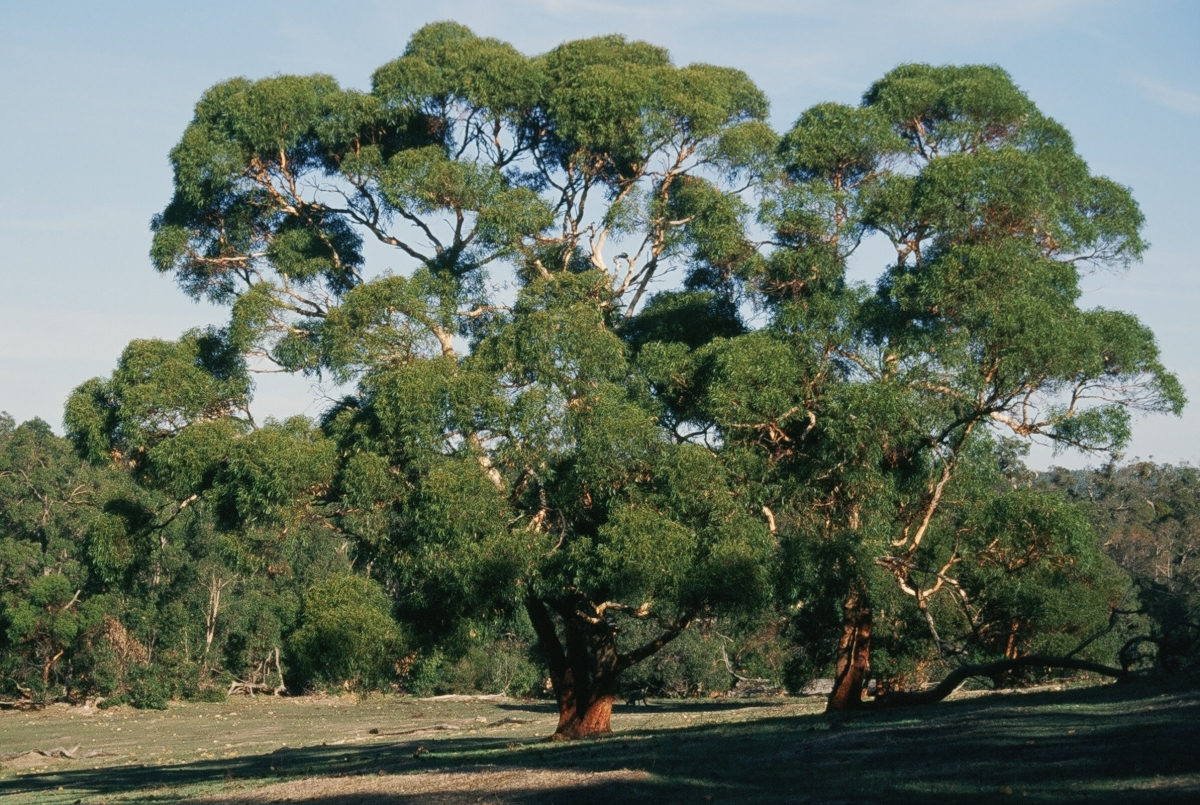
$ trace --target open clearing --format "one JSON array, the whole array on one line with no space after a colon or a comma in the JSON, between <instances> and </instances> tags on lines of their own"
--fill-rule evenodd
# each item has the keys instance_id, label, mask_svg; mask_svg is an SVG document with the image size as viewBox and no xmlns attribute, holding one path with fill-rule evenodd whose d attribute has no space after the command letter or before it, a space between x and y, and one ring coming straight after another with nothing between
<instances>
[{"instance_id":1,"label":"open clearing","mask_svg":"<svg viewBox=\"0 0 1200 805\"><path fill-rule=\"evenodd\" d=\"M557 721L550 703L524 701L433 701L391 696L233 699L221 704L174 703L168 711L52 707L39 712L0 712L0 803L157 803L190 800L214 803L306 802L316 805L384 803L815 803L968 802L1200 802L1200 692L1131 684L1048 692L967 697L918 710L884 711L835 720L820 714L824 702L813 699L663 701L615 708L612 737L568 744L545 742ZM75 758L39 754L62 747Z\"/></svg>"}]
</instances>

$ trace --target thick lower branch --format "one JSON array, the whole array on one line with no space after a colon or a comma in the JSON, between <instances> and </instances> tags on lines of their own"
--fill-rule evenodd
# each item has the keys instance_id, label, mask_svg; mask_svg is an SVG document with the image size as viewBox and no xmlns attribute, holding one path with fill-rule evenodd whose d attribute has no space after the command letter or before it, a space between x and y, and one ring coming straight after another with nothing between
<instances>
[{"instance_id":1,"label":"thick lower branch","mask_svg":"<svg viewBox=\"0 0 1200 805\"><path fill-rule=\"evenodd\" d=\"M1057 657L1041 655L1029 655L1021 657L1001 660L989 663L965 665L953 671L935 687L926 691L912 692L897 691L888 693L876 699L876 706L900 706L930 704L941 701L955 691L968 679L974 677L992 677L1029 667L1058 668L1086 671L1118 679L1126 678L1129 674L1124 670L1093 662L1070 657Z\"/></svg>"},{"instance_id":2,"label":"thick lower branch","mask_svg":"<svg viewBox=\"0 0 1200 805\"><path fill-rule=\"evenodd\" d=\"M639 647L618 657L617 673L653 655L681 634L689 625L695 617L695 613L688 613L667 627L663 633Z\"/></svg>"}]
</instances>

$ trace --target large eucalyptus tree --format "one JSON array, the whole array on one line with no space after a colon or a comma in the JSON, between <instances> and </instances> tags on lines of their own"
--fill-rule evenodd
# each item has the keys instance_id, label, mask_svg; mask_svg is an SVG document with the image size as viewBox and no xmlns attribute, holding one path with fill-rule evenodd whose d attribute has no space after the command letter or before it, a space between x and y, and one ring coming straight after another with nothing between
<instances>
[{"instance_id":1,"label":"large eucalyptus tree","mask_svg":"<svg viewBox=\"0 0 1200 805\"><path fill-rule=\"evenodd\" d=\"M325 76L232 80L207 91L173 155L176 195L154 223L153 262L192 295L231 307L222 348L287 371L326 374L357 389L326 415L323 433L336 444L336 470L302 490L356 547L359 567L383 580L406 616L436 629L464 616L524 606L538 635L560 705L559 737L606 732L618 675L710 612L763 604L773 581L795 607L821 607L833 594L844 603L834 707L857 703L869 659L872 599L885 581L913 599L938 640L932 598L965 593L954 571L964 560L959 521L945 516L961 467L1000 431L1088 450L1116 450L1128 436L1129 410L1179 410L1184 398L1145 328L1128 314L1079 308L1079 273L1087 266L1125 266L1142 255L1141 216L1127 189L1090 173L1063 128L1041 114L999 68L902 66L871 87L859 107L824 104L807 111L782 139L766 126L767 100L742 72L705 65L674 66L662 49L612 36L571 42L534 58L448 22L420 29L401 57L376 71L370 92L347 91ZM888 238L897 254L873 288L846 281L847 260L869 235ZM245 430L239 387L220 411L195 410L192 421ZM659 624L655 637L632 645L620 627L631 618ZM367 270L366 255L390 246L400 270ZM750 329L740 313L758 308L765 326ZM671 291L654 284L672 269L682 274Z\"/></svg>"},{"instance_id":2,"label":"large eucalyptus tree","mask_svg":"<svg viewBox=\"0 0 1200 805\"><path fill-rule=\"evenodd\" d=\"M327 374L358 387L325 421L342 457L331 491L337 527L355 539L362 564L384 579L408 616L433 625L484 609L523 604L539 637L560 706L560 737L606 732L618 673L661 648L699 615L721 606L752 606L766 597L771 532L717 452L672 431L624 339L656 276L700 253L745 248L739 225L748 208L736 192L773 141L763 94L739 71L700 64L676 68L662 49L613 37L576 41L534 58L448 22L415 33L403 56L377 70L370 93L343 90L325 76L230 81L208 90L174 152L175 197L154 223L153 260L194 296L232 306L226 338L236 350L291 371ZM405 267L395 273L366 270L364 238L393 248ZM741 330L734 304L709 293L700 305L729 333ZM662 624L650 641L627 646L618 627L624 618Z\"/></svg>"}]
</instances>

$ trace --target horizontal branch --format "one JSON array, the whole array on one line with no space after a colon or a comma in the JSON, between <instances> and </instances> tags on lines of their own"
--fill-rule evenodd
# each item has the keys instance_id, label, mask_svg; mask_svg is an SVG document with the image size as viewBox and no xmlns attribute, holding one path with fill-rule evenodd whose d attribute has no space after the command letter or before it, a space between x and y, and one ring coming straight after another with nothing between
<instances>
[{"instance_id":1,"label":"horizontal branch","mask_svg":"<svg viewBox=\"0 0 1200 805\"><path fill-rule=\"evenodd\" d=\"M916 692L899 691L886 693L876 699L876 706L902 706L932 704L944 699L956 690L968 679L974 677L991 677L1028 667L1059 668L1086 671L1118 679L1126 678L1129 674L1121 669L1071 657L1057 657L1042 655L1029 655L1022 657L995 661L990 663L965 665L957 668L932 689Z\"/></svg>"},{"instance_id":2,"label":"horizontal branch","mask_svg":"<svg viewBox=\"0 0 1200 805\"><path fill-rule=\"evenodd\" d=\"M619 655L617 667L617 673L651 656L677 637L685 630L694 618L696 613L688 613L668 626L662 634L639 647L627 653Z\"/></svg>"}]
</instances>

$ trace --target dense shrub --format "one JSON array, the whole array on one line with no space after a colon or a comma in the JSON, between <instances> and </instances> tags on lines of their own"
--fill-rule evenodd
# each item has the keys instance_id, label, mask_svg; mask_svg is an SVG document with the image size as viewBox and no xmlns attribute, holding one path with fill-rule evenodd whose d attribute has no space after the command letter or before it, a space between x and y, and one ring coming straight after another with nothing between
<instances>
[{"instance_id":1,"label":"dense shrub","mask_svg":"<svg viewBox=\"0 0 1200 805\"><path fill-rule=\"evenodd\" d=\"M399 626L391 616L389 600L378 583L360 576L336 575L312 585L305 593L299 628L290 640L290 659L301 685L307 688L337 687L370 688L383 685L396 676L396 664L402 654L404 643Z\"/></svg>"},{"instance_id":2,"label":"dense shrub","mask_svg":"<svg viewBox=\"0 0 1200 805\"><path fill-rule=\"evenodd\" d=\"M164 668L150 665L137 668L131 675L129 690L129 702L139 709L153 709L162 710L167 708L167 704L174 696L175 692L170 675Z\"/></svg>"},{"instance_id":3,"label":"dense shrub","mask_svg":"<svg viewBox=\"0 0 1200 805\"><path fill-rule=\"evenodd\" d=\"M622 691L627 695L635 691L658 697L691 697L727 692L736 680L726 665L722 650L725 640L714 629L699 625L689 629L649 659L630 668L621 678ZM652 635L654 629L638 624L630 630L622 637L632 645Z\"/></svg>"},{"instance_id":4,"label":"dense shrub","mask_svg":"<svg viewBox=\"0 0 1200 805\"><path fill-rule=\"evenodd\" d=\"M1200 672L1200 469L1186 465L1176 466L1141 462L1122 467L1110 464L1095 472L1050 471L1041 482L1078 503L1093 523L1105 553L1122 569L1129 592L1114 620L1114 636L1119 636L1123 662L1137 668L1151 667L1166 672Z\"/></svg>"},{"instance_id":5,"label":"dense shrub","mask_svg":"<svg viewBox=\"0 0 1200 805\"><path fill-rule=\"evenodd\" d=\"M404 690L419 697L452 693L473 694L503 694L519 697L542 695L547 672L541 657L537 652L532 628L525 617L518 617L490 622L464 622L461 627L430 642L411 652L405 663L401 684Z\"/></svg>"}]
</instances>

